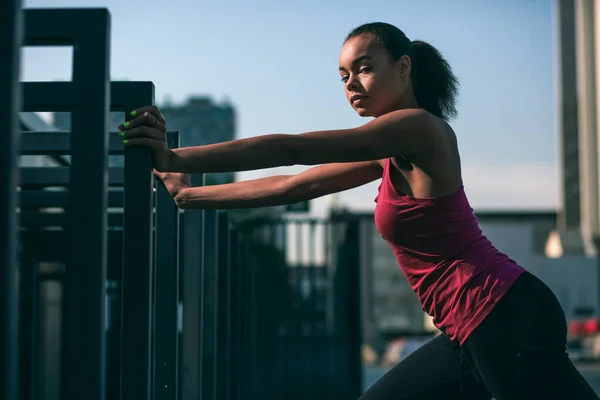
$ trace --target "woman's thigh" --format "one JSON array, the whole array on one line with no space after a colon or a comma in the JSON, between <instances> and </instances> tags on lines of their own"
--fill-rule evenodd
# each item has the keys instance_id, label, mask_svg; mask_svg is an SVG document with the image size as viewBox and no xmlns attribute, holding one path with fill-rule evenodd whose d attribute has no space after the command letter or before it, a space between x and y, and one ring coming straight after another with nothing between
<instances>
[{"instance_id":1,"label":"woman's thigh","mask_svg":"<svg viewBox=\"0 0 600 400\"><path fill-rule=\"evenodd\" d=\"M489 392L482 386L477 383L473 377L461 369L461 360L458 350L446 336L439 335L408 356L388 372L361 396L360 400L437 400L441 399L452 400L456 399L475 400L491 399ZM461 371L465 372L461 381Z\"/></svg>"}]
</instances>

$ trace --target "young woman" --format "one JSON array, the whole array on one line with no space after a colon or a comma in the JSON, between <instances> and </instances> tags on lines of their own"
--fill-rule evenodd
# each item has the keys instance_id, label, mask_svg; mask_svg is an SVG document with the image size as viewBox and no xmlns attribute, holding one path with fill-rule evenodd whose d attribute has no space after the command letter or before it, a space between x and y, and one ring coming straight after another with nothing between
<instances>
[{"instance_id":1,"label":"young woman","mask_svg":"<svg viewBox=\"0 0 600 400\"><path fill-rule=\"evenodd\" d=\"M120 127L125 145L150 147L157 174L181 208L250 208L293 203L353 188L382 178L376 202L375 221L380 234L393 248L400 266L426 311L442 333L394 367L362 396L361 400L442 399L599 399L571 362L566 352L566 317L557 299L546 285L493 246L483 234L468 202L462 182L460 158L455 134L446 121L456 115L455 100L458 83L449 66L437 50L425 42L411 41L396 27L383 23L372 23L358 27L349 34L339 55L339 71L347 99L360 116L375 118L359 128L302 133L297 135L273 134L210 145L169 150L165 141L166 123L156 107L145 107L132 113L136 118ZM211 187L190 187L189 173L240 171L298 164L319 165L295 176L278 176Z\"/></svg>"}]
</instances>

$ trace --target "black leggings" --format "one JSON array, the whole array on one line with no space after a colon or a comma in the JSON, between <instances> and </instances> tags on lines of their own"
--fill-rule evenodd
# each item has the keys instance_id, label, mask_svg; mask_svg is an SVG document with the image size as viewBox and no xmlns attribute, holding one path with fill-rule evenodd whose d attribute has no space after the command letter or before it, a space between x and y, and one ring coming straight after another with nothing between
<instances>
[{"instance_id":1,"label":"black leggings","mask_svg":"<svg viewBox=\"0 0 600 400\"><path fill-rule=\"evenodd\" d=\"M480 326L476 328L461 347L444 334L438 336L407 357L385 375L362 396L359 400L396 400L459 399L478 400L488 399L505 400L536 399L577 400L600 399L570 361L566 352L567 325L564 313L558 301L550 289L540 280L529 273L524 273L515 283Z\"/></svg>"}]
</instances>

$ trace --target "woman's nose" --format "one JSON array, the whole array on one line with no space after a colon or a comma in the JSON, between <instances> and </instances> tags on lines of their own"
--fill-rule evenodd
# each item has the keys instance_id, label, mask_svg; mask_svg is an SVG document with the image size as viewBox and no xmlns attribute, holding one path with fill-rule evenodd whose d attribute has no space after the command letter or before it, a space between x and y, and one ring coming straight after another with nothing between
<instances>
[{"instance_id":1,"label":"woman's nose","mask_svg":"<svg viewBox=\"0 0 600 400\"><path fill-rule=\"evenodd\" d=\"M358 80L354 77L349 77L346 83L346 86L347 90L351 90L356 89L359 85L359 84Z\"/></svg>"}]
</instances>

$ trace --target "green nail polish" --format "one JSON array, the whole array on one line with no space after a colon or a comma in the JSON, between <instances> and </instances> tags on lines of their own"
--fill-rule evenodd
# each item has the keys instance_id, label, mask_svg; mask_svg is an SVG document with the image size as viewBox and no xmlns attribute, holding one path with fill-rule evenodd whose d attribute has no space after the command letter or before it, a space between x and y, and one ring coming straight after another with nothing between
<instances>
[{"instance_id":1,"label":"green nail polish","mask_svg":"<svg viewBox=\"0 0 600 400\"><path fill-rule=\"evenodd\" d=\"M119 132L119 136L123 137L124 136L124 132Z\"/></svg>"},{"instance_id":2,"label":"green nail polish","mask_svg":"<svg viewBox=\"0 0 600 400\"><path fill-rule=\"evenodd\" d=\"M131 122L126 122L122 125L125 127L129 127L130 123Z\"/></svg>"},{"instance_id":3,"label":"green nail polish","mask_svg":"<svg viewBox=\"0 0 600 400\"><path fill-rule=\"evenodd\" d=\"M126 140L123 140L124 145L125 144L129 143L129 140L125 139Z\"/></svg>"},{"instance_id":4,"label":"green nail polish","mask_svg":"<svg viewBox=\"0 0 600 400\"><path fill-rule=\"evenodd\" d=\"M133 116L135 116L137 113L138 112L134 110L133 112L132 110L130 114Z\"/></svg>"}]
</instances>

